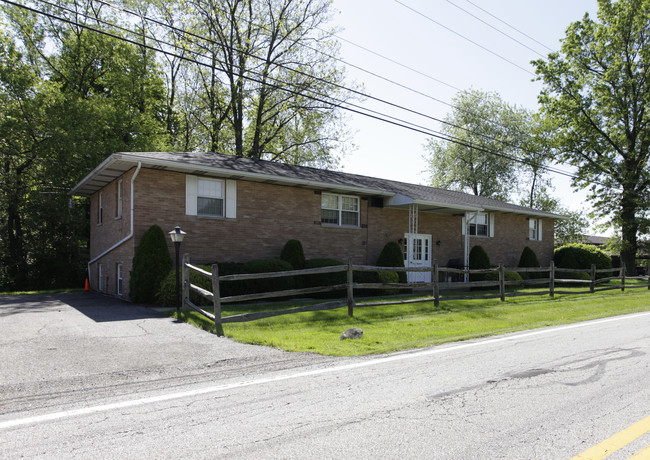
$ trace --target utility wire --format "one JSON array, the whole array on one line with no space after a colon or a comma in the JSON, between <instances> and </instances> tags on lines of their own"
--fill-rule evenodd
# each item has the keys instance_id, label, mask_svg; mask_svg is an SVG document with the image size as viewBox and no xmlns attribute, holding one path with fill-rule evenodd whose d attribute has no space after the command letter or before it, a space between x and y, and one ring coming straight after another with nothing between
<instances>
[{"instance_id":1,"label":"utility wire","mask_svg":"<svg viewBox=\"0 0 650 460\"><path fill-rule=\"evenodd\" d=\"M364 98L370 99L432 120L502 144L517 149L522 148L493 137L480 133L473 132L467 128L456 125L446 120L440 119L373 96L311 75L296 69L290 68L284 65L278 65L293 72L352 93ZM412 88L346 61L305 44L300 45L328 58L336 60L348 66L355 68L368 74L419 95L443 104L465 113L472 113L462 108ZM212 40L148 17L105 0L94 0L97 2L134 16L172 30L185 36L191 36L203 41L209 42ZM342 39L344 41L410 70L438 82L460 91L461 89L399 63L394 60L345 39ZM491 119L478 117L494 126L499 126L499 123ZM258 60L263 59L247 51L246 55ZM215 7L223 12L228 13L224 8ZM169 46L177 48L177 45L165 43ZM200 55L192 50L183 50ZM43 3L52 4L44 0L39 0ZM152 40L158 40L154 36ZM243 20L250 23L248 19ZM197 42L197 46L202 47ZM341 39L337 34L337 38ZM94 20L94 17L89 17Z\"/></svg>"},{"instance_id":2,"label":"utility wire","mask_svg":"<svg viewBox=\"0 0 650 460\"><path fill-rule=\"evenodd\" d=\"M429 119L478 136L488 140L497 142L509 147L517 149L522 148L509 143L485 134L474 132L467 128L455 124L383 99L334 83L325 80L319 77L315 77L302 71L288 67L284 65L278 66L308 78L313 79L346 91L364 98L370 99L383 104ZM125 13L137 16L141 19L152 22L187 36L191 36L206 42L210 42L211 40L191 32L186 31L142 15L111 3L105 0L94 0L97 2L109 6ZM82 15L95 21L100 21L106 25L113 26L113 24L83 13ZM167 45L176 49L179 49L177 45L164 42L154 37L150 37L151 39ZM380 114L380 112L370 110L357 105L347 102L348 104L361 110L368 110L373 113ZM448 137L450 140L458 139L448 134L444 134L438 131L432 130L432 132ZM197 52L181 48L182 51L192 53L203 58L207 57ZM132 31L118 26L114 26L119 29L135 35L139 35ZM260 60L263 59L251 53L247 52L246 55L255 59ZM335 57L324 53L309 46L308 48L335 59ZM386 79L388 81L397 85L407 88L406 86L392 80ZM41 2L53 6L57 6L45 0L40 0ZM74 11L63 7L58 7L64 10L74 13ZM321 93L315 93L320 97L330 97ZM461 111L465 111L462 108L447 104ZM427 95L418 91L414 90L413 91L426 97ZM385 115L394 120L400 120L395 117ZM343 103L343 100L335 100L339 103ZM444 101L434 99L440 102L444 103ZM200 47L199 43L193 43ZM218 61L221 65L224 62ZM385 77L378 76L380 79Z\"/></svg>"},{"instance_id":3,"label":"utility wire","mask_svg":"<svg viewBox=\"0 0 650 460\"><path fill-rule=\"evenodd\" d=\"M447 0L447 2L489 27L508 38L543 58L546 57L534 49L525 44L519 40L506 33L477 16L450 0Z\"/></svg>"},{"instance_id":4,"label":"utility wire","mask_svg":"<svg viewBox=\"0 0 650 460\"><path fill-rule=\"evenodd\" d=\"M513 26L507 22L501 19L495 15L477 5L469 0L464 0L468 3L492 17L502 23L524 36L529 39L550 51L554 51L553 49L547 46L539 41Z\"/></svg>"},{"instance_id":5,"label":"utility wire","mask_svg":"<svg viewBox=\"0 0 650 460\"><path fill-rule=\"evenodd\" d=\"M529 70L523 67L508 59L496 52L463 35L456 31L435 20L429 16L407 5L399 0L393 0L397 3L401 5L405 8L435 24L454 34L478 47L491 54L508 63L533 76L535 76L535 74Z\"/></svg>"},{"instance_id":6,"label":"utility wire","mask_svg":"<svg viewBox=\"0 0 650 460\"><path fill-rule=\"evenodd\" d=\"M467 128L455 124L383 99L322 79L296 69L289 68L283 65L278 66L312 79L316 79L324 83L352 93L364 98L370 99L433 121L438 122L511 148L527 151L524 148L485 134L474 132ZM336 102L340 104L346 103L350 106L374 114L376 118L383 116L396 122L407 123L422 130L423 129L430 131L432 136L453 142L455 141L462 142L460 138L412 123L354 104L337 99ZM143 20L150 21L179 33L192 36L206 42L210 42L211 40L191 32L180 29L116 5L106 0L94 0L97 2L138 17ZM544 166L547 171L563 175L567 172L548 166ZM329 58L341 60L333 56L309 46L304 45L309 49L324 55ZM381 76L377 76L399 86L407 88L399 83ZM263 59L251 53L244 53L248 56L258 60ZM183 51L190 52L198 56L205 57L196 52L182 48ZM460 111L470 113L459 107L447 104ZM532 167L541 167L541 165L531 163L527 164ZM426 97L431 97L416 90L411 90ZM519 161L516 157L506 156L513 161ZM314 93L321 97L330 97L321 93ZM499 123L487 119L483 119L497 125ZM178 49L177 45L167 44ZM446 102L433 98L442 103ZM41 2L48 3L46 0ZM374 73L366 71L374 75Z\"/></svg>"},{"instance_id":7,"label":"utility wire","mask_svg":"<svg viewBox=\"0 0 650 460\"><path fill-rule=\"evenodd\" d=\"M543 165L477 146L439 132L430 128L419 125L347 102L333 98L323 99L312 96L306 96L331 107L338 107L344 110L388 123L442 140L454 143L472 149L538 168L544 170L569 177L576 178L575 174L560 170L549 166ZM2 0L3 2L52 19L57 20L117 39L137 46L168 55L202 66L209 66L204 63L190 58L157 48L102 30L63 17L15 3L9 0ZM285 87L267 83L270 87L297 95L303 94ZM235 73L235 75L258 83L262 82L248 76ZM103 20L104 24L113 25ZM199 52L191 52L200 56ZM92 17L96 22L99 18Z\"/></svg>"}]
</instances>

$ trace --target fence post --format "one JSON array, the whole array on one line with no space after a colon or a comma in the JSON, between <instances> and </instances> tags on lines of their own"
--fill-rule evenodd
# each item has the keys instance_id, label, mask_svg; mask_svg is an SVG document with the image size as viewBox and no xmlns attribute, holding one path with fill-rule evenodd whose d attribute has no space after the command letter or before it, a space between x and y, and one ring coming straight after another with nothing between
<instances>
[{"instance_id":1,"label":"fence post","mask_svg":"<svg viewBox=\"0 0 650 460\"><path fill-rule=\"evenodd\" d=\"M621 273L620 271L621 279L621 291L625 291L626 270L626 268L625 263L622 263L621 266Z\"/></svg>"},{"instance_id":2,"label":"fence post","mask_svg":"<svg viewBox=\"0 0 650 460\"><path fill-rule=\"evenodd\" d=\"M190 263L190 255L186 253L183 255L182 266L183 285L182 288L182 300L181 298L182 312L183 314L187 313L188 309L186 302L186 299L189 299L190 293L190 269L185 265Z\"/></svg>"},{"instance_id":3,"label":"fence post","mask_svg":"<svg viewBox=\"0 0 650 460\"><path fill-rule=\"evenodd\" d=\"M434 305L436 308L439 307L439 270L438 263L437 259L434 259L433 270L432 274L433 288ZM650 283L649 288L650 290Z\"/></svg>"},{"instance_id":4,"label":"fence post","mask_svg":"<svg viewBox=\"0 0 650 460\"><path fill-rule=\"evenodd\" d=\"M504 265L501 263L499 263L499 280L500 300L505 303L505 276Z\"/></svg>"},{"instance_id":5,"label":"fence post","mask_svg":"<svg viewBox=\"0 0 650 460\"><path fill-rule=\"evenodd\" d=\"M222 320L220 295L219 276L218 265L213 263L212 268L212 281L213 303L213 308L215 320L215 326L218 336L223 336Z\"/></svg>"},{"instance_id":6,"label":"fence post","mask_svg":"<svg viewBox=\"0 0 650 460\"><path fill-rule=\"evenodd\" d=\"M590 282L591 280L590 287L590 293L594 293L595 291L596 268L596 264L591 264L590 277Z\"/></svg>"},{"instance_id":7,"label":"fence post","mask_svg":"<svg viewBox=\"0 0 650 460\"><path fill-rule=\"evenodd\" d=\"M554 261L551 260L550 264L549 279L549 293L551 298L554 298L554 288L555 274L555 270Z\"/></svg>"},{"instance_id":8,"label":"fence post","mask_svg":"<svg viewBox=\"0 0 650 460\"><path fill-rule=\"evenodd\" d=\"M347 294L348 314L351 318L353 315L354 308L353 285L353 276L352 261L351 257L348 258L347 279Z\"/></svg>"}]
</instances>

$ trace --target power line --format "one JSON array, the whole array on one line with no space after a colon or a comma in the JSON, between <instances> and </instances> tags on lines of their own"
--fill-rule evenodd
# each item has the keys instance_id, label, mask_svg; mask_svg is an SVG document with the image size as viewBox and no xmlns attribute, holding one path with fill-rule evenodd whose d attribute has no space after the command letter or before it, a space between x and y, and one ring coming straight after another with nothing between
<instances>
[{"instance_id":1,"label":"power line","mask_svg":"<svg viewBox=\"0 0 650 460\"><path fill-rule=\"evenodd\" d=\"M338 39L383 59L399 66L422 76L436 82L458 91L462 91L461 89L451 84L431 76L414 68L401 63L393 59L374 51L367 48L342 37L339 35L335 35ZM359 69L366 72L368 72L363 69ZM357 69L359 67L353 66Z\"/></svg>"},{"instance_id":2,"label":"power line","mask_svg":"<svg viewBox=\"0 0 650 460\"><path fill-rule=\"evenodd\" d=\"M497 142L509 147L520 148L502 140L480 133L473 132L469 129L424 113L410 109L401 105L334 83L325 80L319 77L315 77L300 70L289 68L283 65L278 65L308 78L314 79L365 98L367 98L410 113L456 128L489 140ZM105 0L94 0L128 14L137 16L143 20L149 21L183 34L188 35L207 42L211 42L211 40L191 32L186 31L169 25L143 15L113 4ZM380 114L380 112L364 108L358 105L347 102L347 104L362 110L367 110L372 113L376 114ZM406 86L384 77L377 76L396 85L406 88ZM307 46L310 49L324 55L329 58L338 59L335 57L324 53L311 47ZM164 42L152 37L152 39L172 47L178 49L177 45ZM197 52L181 48L182 51L186 51L201 57L206 57ZM431 130L432 132L446 136L451 140L458 139L452 136L443 134L435 130ZM261 60L262 58L246 51L245 55ZM114 26L131 34L136 34L132 31L118 26ZM459 107L448 104L446 104L463 112L466 111ZM411 90L428 98L429 96L416 90ZM39 0L43 3L56 6L46 0ZM328 97L327 95L312 92L320 97ZM395 117L382 114L393 120L400 120ZM114 25L102 20L98 20L107 25L113 26ZM82 14L83 16L97 20L97 18ZM341 99L336 99L337 103L345 103ZM59 7L72 13L70 9ZM446 102L433 98L442 103ZM485 119L492 123L496 123L491 120ZM422 126L411 124L414 125L424 129Z\"/></svg>"},{"instance_id":3,"label":"power line","mask_svg":"<svg viewBox=\"0 0 650 460\"><path fill-rule=\"evenodd\" d=\"M538 52L534 49L525 44L519 40L506 33L475 15L463 8L457 4L450 0L447 0L447 2L479 21L508 38L529 50L541 57L544 58L545 56Z\"/></svg>"},{"instance_id":4,"label":"power line","mask_svg":"<svg viewBox=\"0 0 650 460\"><path fill-rule=\"evenodd\" d=\"M481 133L476 133L467 128L456 125L448 121L410 109L401 105L331 82L296 69L290 68L284 65L278 67L286 68L290 71L325 83L346 91L393 107L479 136L489 140L495 141L509 147L522 148L501 140ZM452 104L435 97L419 91L371 71L367 70L308 45L302 44L300 45L328 58L336 60L344 64L358 69L368 74L376 77L414 93L443 104L465 113L470 113L463 108ZM112 3L106 0L94 0L97 2L147 21L155 23L163 27L171 29L186 36L191 36L207 42L212 40L190 32L161 22ZM406 68L426 77L461 91L459 88L427 75L414 69L348 40L342 40L389 61ZM478 117L490 124L499 126L499 123L491 119ZM245 52L246 56L259 60L263 59L249 52ZM167 45L178 49L178 45L161 42ZM204 57L195 51L187 50L183 48L183 50ZM228 13L225 9L214 6L223 12ZM41 2L51 4L45 0L40 0ZM160 42L155 36L151 38ZM202 46L196 42L196 46ZM250 23L248 19L243 20Z\"/></svg>"},{"instance_id":5,"label":"power line","mask_svg":"<svg viewBox=\"0 0 650 460\"><path fill-rule=\"evenodd\" d=\"M397 3L401 5L407 9L420 16L454 34L471 43L476 46L506 62L535 77L535 74L529 70L523 67L508 59L496 52L463 35L456 31L435 20L429 16L407 5L399 0L393 0Z\"/></svg>"},{"instance_id":6,"label":"power line","mask_svg":"<svg viewBox=\"0 0 650 460\"><path fill-rule=\"evenodd\" d=\"M344 110L355 113L391 124L472 149L538 168L550 172L575 178L574 174L545 165L539 164L498 152L469 144L459 139L444 134L430 128L419 125L345 101L317 93L312 90L308 90L312 93L328 99L323 99L307 95L305 96L334 108L338 107ZM119 40L157 52L172 56L185 61L191 62L200 66L209 66L204 63L190 58L119 36L72 20L39 10L15 3L9 0L1 0L4 2L22 9L89 30ZM274 88L296 95L303 94L297 91L281 86L265 83ZM262 82L248 76L235 73L235 75L258 83ZM99 22L118 28L118 27L100 19ZM397 107L407 111L411 109L392 104ZM204 57L198 52L188 51L199 56ZM128 29L120 28L123 30L135 34L134 32ZM381 102L393 104L383 100L374 98ZM176 45L169 45L177 49ZM91 16L80 14L89 18ZM182 48L183 52L189 50Z\"/></svg>"},{"instance_id":7,"label":"power line","mask_svg":"<svg viewBox=\"0 0 650 460\"><path fill-rule=\"evenodd\" d=\"M502 23L534 42L545 48L549 51L553 52L554 50L539 41L513 26L507 22L501 19L495 15L482 8L469 0L464 0L468 3L492 17Z\"/></svg>"}]
</instances>

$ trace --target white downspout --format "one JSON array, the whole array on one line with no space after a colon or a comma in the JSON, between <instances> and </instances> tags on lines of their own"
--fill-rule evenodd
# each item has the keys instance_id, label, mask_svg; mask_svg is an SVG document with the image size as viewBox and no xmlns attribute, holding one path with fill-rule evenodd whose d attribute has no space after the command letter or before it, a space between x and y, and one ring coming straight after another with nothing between
<instances>
[{"instance_id":1,"label":"white downspout","mask_svg":"<svg viewBox=\"0 0 650 460\"><path fill-rule=\"evenodd\" d=\"M134 231L134 183L137 176L141 168L141 162L138 162L137 167L131 179L131 187L130 210L130 231L128 235L124 238L97 256L88 262L87 268L88 272L88 276L89 282L91 278L91 274L90 265L106 255L133 237Z\"/></svg>"}]
</instances>

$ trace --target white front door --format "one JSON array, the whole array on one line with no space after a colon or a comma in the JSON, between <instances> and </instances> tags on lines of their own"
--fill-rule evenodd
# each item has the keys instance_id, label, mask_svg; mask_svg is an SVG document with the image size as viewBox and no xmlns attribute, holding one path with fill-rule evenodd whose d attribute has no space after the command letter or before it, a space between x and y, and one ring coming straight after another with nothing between
<instances>
[{"instance_id":1,"label":"white front door","mask_svg":"<svg viewBox=\"0 0 650 460\"><path fill-rule=\"evenodd\" d=\"M431 255L432 236L423 234L407 234L405 236L405 247L404 262L406 267L425 267L429 268L432 266ZM407 272L407 281L410 283L426 283L431 282L431 272Z\"/></svg>"}]
</instances>

